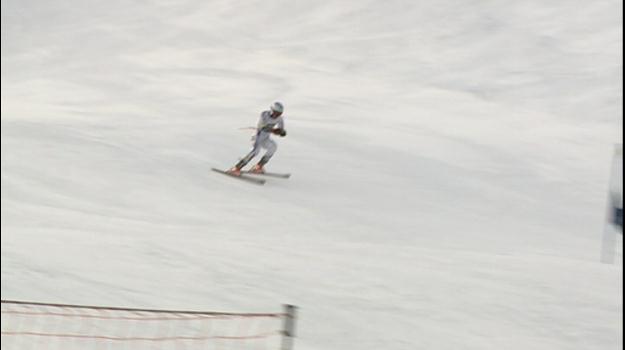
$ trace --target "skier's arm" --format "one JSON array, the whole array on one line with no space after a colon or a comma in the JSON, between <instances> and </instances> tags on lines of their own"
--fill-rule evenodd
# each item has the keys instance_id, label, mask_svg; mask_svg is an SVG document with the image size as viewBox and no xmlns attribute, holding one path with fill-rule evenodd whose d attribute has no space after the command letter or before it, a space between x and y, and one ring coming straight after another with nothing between
<instances>
[{"instance_id":1,"label":"skier's arm","mask_svg":"<svg viewBox=\"0 0 625 350\"><path fill-rule=\"evenodd\" d=\"M276 134L282 137L286 136L286 131L284 128L284 123L283 119L280 119L277 124L275 129L272 130L272 133Z\"/></svg>"},{"instance_id":2,"label":"skier's arm","mask_svg":"<svg viewBox=\"0 0 625 350\"><path fill-rule=\"evenodd\" d=\"M258 121L257 126L257 131L258 133L263 132L272 132L272 126L266 124L262 112Z\"/></svg>"},{"instance_id":3,"label":"skier's arm","mask_svg":"<svg viewBox=\"0 0 625 350\"><path fill-rule=\"evenodd\" d=\"M272 133L278 135L282 137L286 136L286 130L282 129L279 129L277 128L272 130Z\"/></svg>"}]
</instances>

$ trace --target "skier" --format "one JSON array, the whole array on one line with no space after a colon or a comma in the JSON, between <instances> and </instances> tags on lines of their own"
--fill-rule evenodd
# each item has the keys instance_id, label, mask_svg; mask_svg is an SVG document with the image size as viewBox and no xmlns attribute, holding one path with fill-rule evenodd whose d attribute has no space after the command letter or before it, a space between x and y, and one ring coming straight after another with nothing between
<instances>
[{"instance_id":1,"label":"skier","mask_svg":"<svg viewBox=\"0 0 625 350\"><path fill-rule=\"evenodd\" d=\"M259 119L256 130L256 134L253 139L253 149L233 167L227 171L229 174L238 176L241 175L242 168L260 153L261 149L266 149L266 153L260 160L251 170L251 172L260 174L264 173L264 166L271 158L274 154L277 148L277 144L270 138L271 133L282 137L286 136L286 131L284 128L284 121L282 115L284 108L281 102L275 102L270 106L270 110L262 112Z\"/></svg>"}]
</instances>

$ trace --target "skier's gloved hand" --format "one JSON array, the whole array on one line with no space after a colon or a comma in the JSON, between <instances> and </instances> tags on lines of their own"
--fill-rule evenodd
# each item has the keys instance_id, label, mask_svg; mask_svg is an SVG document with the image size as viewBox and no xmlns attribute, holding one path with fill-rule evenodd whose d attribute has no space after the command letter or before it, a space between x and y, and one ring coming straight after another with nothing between
<instances>
[{"instance_id":1,"label":"skier's gloved hand","mask_svg":"<svg viewBox=\"0 0 625 350\"><path fill-rule=\"evenodd\" d=\"M286 136L286 130L282 129L273 129L272 131L273 133L282 137Z\"/></svg>"}]
</instances>

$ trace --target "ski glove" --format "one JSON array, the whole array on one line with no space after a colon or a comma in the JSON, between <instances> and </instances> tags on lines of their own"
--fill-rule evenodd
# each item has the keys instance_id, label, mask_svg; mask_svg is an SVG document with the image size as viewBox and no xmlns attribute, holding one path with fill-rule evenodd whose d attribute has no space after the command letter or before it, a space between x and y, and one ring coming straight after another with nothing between
<instances>
[{"instance_id":1,"label":"ski glove","mask_svg":"<svg viewBox=\"0 0 625 350\"><path fill-rule=\"evenodd\" d=\"M286 136L286 130L282 129L273 129L272 131L273 133L282 137Z\"/></svg>"}]
</instances>

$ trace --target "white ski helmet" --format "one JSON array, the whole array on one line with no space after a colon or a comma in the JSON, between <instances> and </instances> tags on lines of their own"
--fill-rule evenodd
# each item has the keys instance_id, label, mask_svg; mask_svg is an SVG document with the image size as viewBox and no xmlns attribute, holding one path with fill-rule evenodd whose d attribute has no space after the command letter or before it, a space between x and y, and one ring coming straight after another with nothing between
<instances>
[{"instance_id":1,"label":"white ski helmet","mask_svg":"<svg viewBox=\"0 0 625 350\"><path fill-rule=\"evenodd\" d=\"M275 102L270 106L270 110L275 113L280 114L282 114L284 110L284 106L279 102Z\"/></svg>"}]
</instances>

